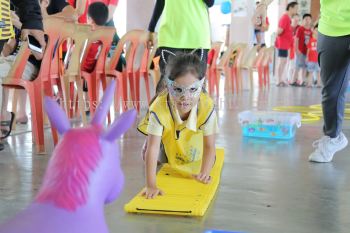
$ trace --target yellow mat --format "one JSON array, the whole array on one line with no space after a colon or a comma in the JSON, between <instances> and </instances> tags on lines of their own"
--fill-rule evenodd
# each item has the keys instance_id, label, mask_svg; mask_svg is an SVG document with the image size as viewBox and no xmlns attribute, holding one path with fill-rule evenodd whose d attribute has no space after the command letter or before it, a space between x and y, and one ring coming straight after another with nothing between
<instances>
[{"instance_id":1,"label":"yellow mat","mask_svg":"<svg viewBox=\"0 0 350 233\"><path fill-rule=\"evenodd\" d=\"M203 216L215 194L220 181L221 172L224 160L224 149L216 149L216 161L211 173L212 181L208 184L203 184L191 178L186 178L182 176L167 164L165 164L157 174L157 185L164 192L164 196L159 196L154 199L147 199L141 195L142 191L128 203L124 206L125 212L135 213L158 214L172 215L189 216Z\"/></svg>"}]
</instances>

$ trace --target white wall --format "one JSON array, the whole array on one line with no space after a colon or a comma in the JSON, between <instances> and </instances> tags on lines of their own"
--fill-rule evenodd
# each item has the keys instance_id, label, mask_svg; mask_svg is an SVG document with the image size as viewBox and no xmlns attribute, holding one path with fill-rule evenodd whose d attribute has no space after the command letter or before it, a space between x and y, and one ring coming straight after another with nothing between
<instances>
[{"instance_id":1,"label":"white wall","mask_svg":"<svg viewBox=\"0 0 350 233\"><path fill-rule=\"evenodd\" d=\"M128 2L127 3L126 9L127 7L126 21L126 30L129 31L133 29L142 29L146 30L150 21L154 7L155 1L153 0L123 0Z\"/></svg>"},{"instance_id":2,"label":"white wall","mask_svg":"<svg viewBox=\"0 0 350 233\"><path fill-rule=\"evenodd\" d=\"M230 42L242 42L247 43L250 45L254 44L253 43L253 33L254 31L251 19L254 13L255 1L249 0L233 0L232 2L233 10L231 23ZM239 7L245 9L240 13L242 14L235 14L234 7L235 9L235 4L239 4Z\"/></svg>"}]
</instances>

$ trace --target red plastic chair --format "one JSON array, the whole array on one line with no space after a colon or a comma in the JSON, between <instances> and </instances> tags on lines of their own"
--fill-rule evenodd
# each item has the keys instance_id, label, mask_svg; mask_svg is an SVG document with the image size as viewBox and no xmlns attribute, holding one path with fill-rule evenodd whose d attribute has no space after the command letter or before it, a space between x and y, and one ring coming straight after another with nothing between
<instances>
[{"instance_id":1,"label":"red plastic chair","mask_svg":"<svg viewBox=\"0 0 350 233\"><path fill-rule=\"evenodd\" d=\"M127 108L128 94L128 82L129 80L130 95L133 106L137 108L137 96L138 96L135 83L138 82L135 73L134 66L137 49L140 44L144 44L145 38L145 32L141 30L132 30L124 35L120 40L114 53L110 61L107 63L105 71L106 76L117 79L117 89L115 99L115 108L117 112L119 112L120 106L120 100L124 101L123 102L122 108L124 112ZM126 68L121 72L117 71L116 68L121 55L125 47L126 53ZM149 86L146 85L147 96L149 96Z\"/></svg>"},{"instance_id":2,"label":"red plastic chair","mask_svg":"<svg viewBox=\"0 0 350 233\"><path fill-rule=\"evenodd\" d=\"M93 71L90 73L85 71L81 71L82 78L87 82L88 92L90 104L90 111L92 115L95 110L97 102L99 98L100 83L101 81L104 89L106 88L106 79L100 77L105 75L105 64L108 53L115 33L115 29L111 27L99 27L97 30L93 31L89 37L89 44L87 48L84 56L83 61L85 60L92 42L98 41L101 42L101 49Z\"/></svg>"},{"instance_id":3,"label":"red plastic chair","mask_svg":"<svg viewBox=\"0 0 350 233\"><path fill-rule=\"evenodd\" d=\"M213 95L214 93L214 88L216 91L216 95L219 96L219 95L220 73L217 68L217 60L220 54L222 44L224 44L221 42L214 42L212 45L211 51L208 53L212 53L211 61L207 70L208 86L209 87L208 90L210 95Z\"/></svg>"},{"instance_id":4,"label":"red plastic chair","mask_svg":"<svg viewBox=\"0 0 350 233\"><path fill-rule=\"evenodd\" d=\"M32 115L31 121L32 127L33 141L35 144L37 153L45 153L44 129L43 114L43 107L42 105L44 88L43 82L47 81L49 76L51 60L55 47L57 39L57 35L53 33L50 29L52 24L54 24L58 22L56 18L49 18L44 21L44 28L48 36L48 40L47 44L42 61L40 70L38 75L36 79L32 81L23 80L22 77L26 64L31 53L31 51L29 50L27 42L24 42L18 53L11 69L7 77L3 81L2 85L6 88L10 88L25 89L29 95L31 111Z\"/></svg>"}]
</instances>

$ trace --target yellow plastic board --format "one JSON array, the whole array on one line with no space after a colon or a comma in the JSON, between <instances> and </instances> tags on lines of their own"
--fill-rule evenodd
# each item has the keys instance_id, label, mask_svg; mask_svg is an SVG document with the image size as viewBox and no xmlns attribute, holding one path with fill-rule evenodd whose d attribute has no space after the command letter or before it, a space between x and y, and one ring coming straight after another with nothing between
<instances>
[{"instance_id":1,"label":"yellow plastic board","mask_svg":"<svg viewBox=\"0 0 350 233\"><path fill-rule=\"evenodd\" d=\"M125 211L131 213L159 214L187 216L203 216L215 194L220 181L221 172L224 160L224 149L216 149L216 161L211 173L212 181L208 184L203 184L191 178L185 177L172 168L166 163L157 174L157 187L163 191L165 195L156 197L155 199L147 199L143 196L141 196L142 191L124 206Z\"/></svg>"}]
</instances>

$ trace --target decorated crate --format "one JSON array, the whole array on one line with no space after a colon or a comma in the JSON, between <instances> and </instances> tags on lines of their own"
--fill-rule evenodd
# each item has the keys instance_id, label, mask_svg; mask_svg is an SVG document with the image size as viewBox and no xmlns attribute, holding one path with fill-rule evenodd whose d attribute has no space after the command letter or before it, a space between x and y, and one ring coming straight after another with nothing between
<instances>
[{"instance_id":1,"label":"decorated crate","mask_svg":"<svg viewBox=\"0 0 350 233\"><path fill-rule=\"evenodd\" d=\"M265 111L245 111L238 114L239 123L241 124L243 136L251 137L255 137L277 139L290 139L294 137L297 129L301 126L301 117L300 113L279 112Z\"/></svg>"}]
</instances>

